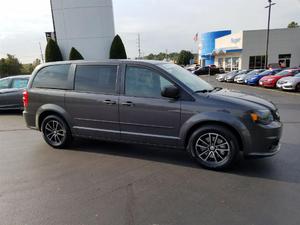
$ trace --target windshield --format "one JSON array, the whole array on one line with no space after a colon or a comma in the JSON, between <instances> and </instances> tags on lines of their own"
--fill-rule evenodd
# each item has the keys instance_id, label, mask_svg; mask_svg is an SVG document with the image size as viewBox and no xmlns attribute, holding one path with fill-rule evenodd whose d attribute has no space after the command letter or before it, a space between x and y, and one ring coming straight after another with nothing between
<instances>
[{"instance_id":1,"label":"windshield","mask_svg":"<svg viewBox=\"0 0 300 225\"><path fill-rule=\"evenodd\" d=\"M286 71L282 71L276 74L276 76L284 76L290 74L290 71L284 70Z\"/></svg>"},{"instance_id":2,"label":"windshield","mask_svg":"<svg viewBox=\"0 0 300 225\"><path fill-rule=\"evenodd\" d=\"M267 75L271 74L272 70L267 70L261 73L259 74L262 75Z\"/></svg>"},{"instance_id":3,"label":"windshield","mask_svg":"<svg viewBox=\"0 0 300 225\"><path fill-rule=\"evenodd\" d=\"M174 76L174 77L180 81L194 92L206 90L213 90L214 88L208 83L197 76L190 73L190 72L183 68L174 64L159 64L158 66Z\"/></svg>"},{"instance_id":4,"label":"windshield","mask_svg":"<svg viewBox=\"0 0 300 225\"><path fill-rule=\"evenodd\" d=\"M299 77L300 79L300 73L298 73L294 76L298 78Z\"/></svg>"}]
</instances>

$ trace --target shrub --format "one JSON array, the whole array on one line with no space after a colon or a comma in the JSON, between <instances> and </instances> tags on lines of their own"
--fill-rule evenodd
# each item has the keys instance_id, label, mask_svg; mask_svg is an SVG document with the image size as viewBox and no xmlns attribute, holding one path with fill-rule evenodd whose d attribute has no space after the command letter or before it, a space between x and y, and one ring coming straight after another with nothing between
<instances>
[{"instance_id":1,"label":"shrub","mask_svg":"<svg viewBox=\"0 0 300 225\"><path fill-rule=\"evenodd\" d=\"M69 56L69 60L82 60L84 59L82 55L76 50L78 49L76 49L73 47L72 46Z\"/></svg>"},{"instance_id":2,"label":"shrub","mask_svg":"<svg viewBox=\"0 0 300 225\"><path fill-rule=\"evenodd\" d=\"M127 59L127 56L125 48L123 43L119 35L116 35L112 43L110 51L110 59Z\"/></svg>"},{"instance_id":3,"label":"shrub","mask_svg":"<svg viewBox=\"0 0 300 225\"><path fill-rule=\"evenodd\" d=\"M59 47L55 41L51 39L49 39L49 40L46 47L45 56L45 61L48 62L63 61L63 58L60 50Z\"/></svg>"}]
</instances>

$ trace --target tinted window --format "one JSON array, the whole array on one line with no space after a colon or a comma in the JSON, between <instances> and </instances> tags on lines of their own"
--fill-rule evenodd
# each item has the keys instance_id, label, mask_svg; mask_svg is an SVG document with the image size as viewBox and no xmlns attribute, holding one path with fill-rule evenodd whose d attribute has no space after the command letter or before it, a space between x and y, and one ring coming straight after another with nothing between
<instances>
[{"instance_id":1,"label":"tinted window","mask_svg":"<svg viewBox=\"0 0 300 225\"><path fill-rule=\"evenodd\" d=\"M125 94L129 96L144 97L158 98L162 97L160 92L164 89L163 88L167 86L172 85L172 83L167 80L161 76L161 75L156 72L149 69L143 68L138 67L128 66L126 70L125 90Z\"/></svg>"},{"instance_id":2,"label":"tinted window","mask_svg":"<svg viewBox=\"0 0 300 225\"><path fill-rule=\"evenodd\" d=\"M68 76L70 65L55 65L51 66L48 66L44 68L41 69L35 77L34 80L32 87L41 88L62 89L68 89Z\"/></svg>"},{"instance_id":3,"label":"tinted window","mask_svg":"<svg viewBox=\"0 0 300 225\"><path fill-rule=\"evenodd\" d=\"M75 90L79 91L88 92L105 93L109 94L116 93L116 84L117 70L117 66L77 66L76 72L75 83Z\"/></svg>"},{"instance_id":4,"label":"tinted window","mask_svg":"<svg viewBox=\"0 0 300 225\"><path fill-rule=\"evenodd\" d=\"M26 88L28 83L28 79L14 79L12 83L12 88Z\"/></svg>"},{"instance_id":5,"label":"tinted window","mask_svg":"<svg viewBox=\"0 0 300 225\"><path fill-rule=\"evenodd\" d=\"M188 71L174 64L159 64L158 66L166 71L174 77L180 81L189 88L193 91L208 90L213 90L213 87L208 83L197 76L196 76L192 74Z\"/></svg>"},{"instance_id":6,"label":"tinted window","mask_svg":"<svg viewBox=\"0 0 300 225\"><path fill-rule=\"evenodd\" d=\"M10 83L10 79L1 79L0 82L0 89L10 88L9 87Z\"/></svg>"}]
</instances>

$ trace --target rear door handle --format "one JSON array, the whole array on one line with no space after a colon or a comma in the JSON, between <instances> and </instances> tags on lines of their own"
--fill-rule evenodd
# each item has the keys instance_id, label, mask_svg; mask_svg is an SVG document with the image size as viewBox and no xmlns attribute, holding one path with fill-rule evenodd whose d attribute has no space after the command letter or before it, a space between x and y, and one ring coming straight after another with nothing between
<instances>
[{"instance_id":1,"label":"rear door handle","mask_svg":"<svg viewBox=\"0 0 300 225\"><path fill-rule=\"evenodd\" d=\"M120 105L131 107L135 106L134 105L134 103L129 101L125 102Z\"/></svg>"},{"instance_id":2,"label":"rear door handle","mask_svg":"<svg viewBox=\"0 0 300 225\"><path fill-rule=\"evenodd\" d=\"M104 100L103 103L109 105L115 105L116 103L116 101L108 100Z\"/></svg>"}]
</instances>

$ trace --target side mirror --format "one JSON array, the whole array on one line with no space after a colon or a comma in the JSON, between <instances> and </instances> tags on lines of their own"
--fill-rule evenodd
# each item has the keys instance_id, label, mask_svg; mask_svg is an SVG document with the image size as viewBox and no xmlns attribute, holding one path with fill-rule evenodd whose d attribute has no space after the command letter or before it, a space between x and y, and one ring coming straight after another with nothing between
<instances>
[{"instance_id":1,"label":"side mirror","mask_svg":"<svg viewBox=\"0 0 300 225\"><path fill-rule=\"evenodd\" d=\"M176 99L179 97L179 89L173 85L169 85L169 86L164 87L161 93L162 96L164 97Z\"/></svg>"}]
</instances>

